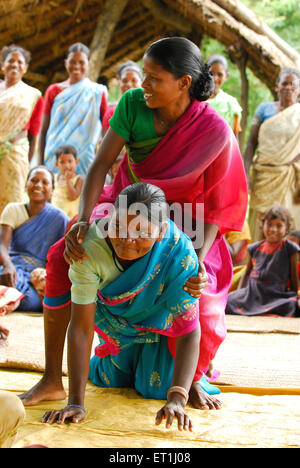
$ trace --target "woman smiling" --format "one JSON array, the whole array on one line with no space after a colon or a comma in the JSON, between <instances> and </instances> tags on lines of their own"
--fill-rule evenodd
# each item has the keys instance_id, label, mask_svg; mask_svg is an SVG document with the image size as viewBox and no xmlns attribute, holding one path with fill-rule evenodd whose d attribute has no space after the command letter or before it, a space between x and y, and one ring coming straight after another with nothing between
<instances>
[{"instance_id":1,"label":"woman smiling","mask_svg":"<svg viewBox=\"0 0 300 468\"><path fill-rule=\"evenodd\" d=\"M107 107L106 89L103 85L90 81L87 76L89 65L89 49L84 44L76 43L69 48L65 62L65 67L68 74L68 80L50 85L45 94L45 102L39 146L39 158L40 164L45 163L54 173L58 172L55 153L58 147L68 144L75 147L77 151L79 163L76 171L84 176L94 159L96 146L101 130L101 123Z\"/></svg>"},{"instance_id":2,"label":"woman smiling","mask_svg":"<svg viewBox=\"0 0 300 468\"><path fill-rule=\"evenodd\" d=\"M16 45L11 45L2 49L1 54L1 67L4 74L4 80L0 82L0 178L1 182L0 205L0 214L8 203L13 202L21 202L24 197L24 186L30 162L33 156L36 144L36 140L39 133L41 123L43 107L43 99L39 90L29 86L22 81L23 76L26 72L28 68L30 60L30 53L21 47Z\"/></svg>"},{"instance_id":3,"label":"woman smiling","mask_svg":"<svg viewBox=\"0 0 300 468\"><path fill-rule=\"evenodd\" d=\"M9 287L14 287L24 295L20 305L20 311L42 311L41 301L38 293L31 283L32 273L37 268L45 268L46 258L50 246L63 236L69 219L60 209L56 208L49 203L53 190L54 179L52 174L46 167L38 167L32 169L29 173L26 185L29 203L9 203L0 216L0 284Z\"/></svg>"}]
</instances>

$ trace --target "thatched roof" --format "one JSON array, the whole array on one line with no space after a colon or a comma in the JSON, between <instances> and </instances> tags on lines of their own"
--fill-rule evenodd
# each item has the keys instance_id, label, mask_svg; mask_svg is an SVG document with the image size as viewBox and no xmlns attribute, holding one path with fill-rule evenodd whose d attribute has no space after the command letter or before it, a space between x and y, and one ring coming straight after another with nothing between
<instances>
[{"instance_id":1,"label":"thatched roof","mask_svg":"<svg viewBox=\"0 0 300 468\"><path fill-rule=\"evenodd\" d=\"M247 66L272 90L280 68L284 66L300 67L300 56L263 23L238 0L127 0L42 0L5 0L0 3L0 46L16 42L32 52L32 59L26 81L43 90L50 83L64 78L64 60L67 48L73 43L80 41L87 45L98 44L104 48L104 59L98 59L102 74L109 79L114 75L117 65L127 59L137 60L141 58L145 49L149 43L158 38L170 35L181 35L189 38L199 45L203 34L209 35L228 47L231 58L236 61L241 54L248 57ZM119 1L122 8L115 27L108 33L107 49L101 42L109 28L109 15L104 17L99 35L95 36L103 12L113 3L117 9Z\"/></svg>"}]
</instances>

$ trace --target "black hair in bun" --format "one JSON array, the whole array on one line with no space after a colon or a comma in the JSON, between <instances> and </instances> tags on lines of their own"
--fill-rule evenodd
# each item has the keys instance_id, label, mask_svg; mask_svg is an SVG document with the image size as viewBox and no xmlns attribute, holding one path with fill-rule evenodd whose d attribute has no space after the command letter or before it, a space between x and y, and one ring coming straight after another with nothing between
<instances>
[{"instance_id":1,"label":"black hair in bun","mask_svg":"<svg viewBox=\"0 0 300 468\"><path fill-rule=\"evenodd\" d=\"M202 68L201 72L197 81L195 81L194 86L193 93L195 98L200 101L206 101L213 94L214 90L214 83L213 76L210 70L210 66L206 64L204 64Z\"/></svg>"}]
</instances>

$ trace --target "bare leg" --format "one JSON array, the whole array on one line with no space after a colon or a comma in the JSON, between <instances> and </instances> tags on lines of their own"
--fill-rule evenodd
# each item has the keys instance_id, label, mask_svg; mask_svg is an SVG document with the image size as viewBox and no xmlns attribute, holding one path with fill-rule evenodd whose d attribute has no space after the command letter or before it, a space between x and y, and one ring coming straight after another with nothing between
<instances>
[{"instance_id":1,"label":"bare leg","mask_svg":"<svg viewBox=\"0 0 300 468\"><path fill-rule=\"evenodd\" d=\"M60 309L48 309L44 307L44 323L45 345L45 371L41 380L33 387L28 391L19 396L23 402L24 406L32 406L37 404L42 401L62 400L66 398L66 393L63 386L62 379L62 367L63 353L66 333L70 319L71 305L68 305Z\"/></svg>"},{"instance_id":2,"label":"bare leg","mask_svg":"<svg viewBox=\"0 0 300 468\"><path fill-rule=\"evenodd\" d=\"M221 409L222 405L222 404L216 397L205 392L201 387L199 383L194 381L191 386L191 388L189 394L189 401L194 408L205 410L206 409Z\"/></svg>"}]
</instances>

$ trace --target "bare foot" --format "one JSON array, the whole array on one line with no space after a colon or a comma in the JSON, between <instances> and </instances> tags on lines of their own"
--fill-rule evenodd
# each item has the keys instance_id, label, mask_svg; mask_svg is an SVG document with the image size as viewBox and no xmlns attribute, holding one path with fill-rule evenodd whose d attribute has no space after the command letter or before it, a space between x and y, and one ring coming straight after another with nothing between
<instances>
[{"instance_id":1,"label":"bare foot","mask_svg":"<svg viewBox=\"0 0 300 468\"><path fill-rule=\"evenodd\" d=\"M222 404L217 398L212 395L210 395L203 390L198 382L193 382L189 393L189 402L191 403L194 408L203 410L208 409L214 409L218 410L222 408Z\"/></svg>"},{"instance_id":2,"label":"bare foot","mask_svg":"<svg viewBox=\"0 0 300 468\"><path fill-rule=\"evenodd\" d=\"M42 401L47 401L64 400L66 397L66 393L61 382L54 383L48 379L43 377L37 384L28 391L20 395L19 396L25 406L33 406L37 404Z\"/></svg>"}]
</instances>

